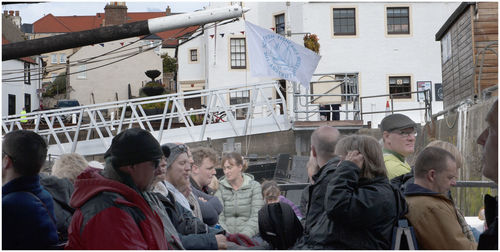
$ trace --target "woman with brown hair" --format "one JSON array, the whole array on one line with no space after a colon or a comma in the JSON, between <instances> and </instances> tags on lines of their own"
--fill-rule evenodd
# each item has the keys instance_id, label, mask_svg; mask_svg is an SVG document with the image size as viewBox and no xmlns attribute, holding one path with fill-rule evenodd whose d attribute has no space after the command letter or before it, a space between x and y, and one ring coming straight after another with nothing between
<instances>
[{"instance_id":1,"label":"woman with brown hair","mask_svg":"<svg viewBox=\"0 0 500 252\"><path fill-rule=\"evenodd\" d=\"M342 160L334 171L333 178L327 185L325 210L330 220L334 222L333 242L332 247L336 249L390 249L393 229L399 218L405 215L407 208L406 203L400 191L392 187L388 180L381 147L374 137L362 135L352 135L343 138L337 143L335 152Z\"/></svg>"},{"instance_id":2,"label":"woman with brown hair","mask_svg":"<svg viewBox=\"0 0 500 252\"><path fill-rule=\"evenodd\" d=\"M247 166L242 157L239 153L233 152L224 155L222 159L223 171L225 175L220 180L219 188L215 194L223 204L224 209L219 218L219 224L230 233L241 233L246 235L250 238L258 234L258 212L264 204L261 192L261 186L258 182L254 180L253 176L244 172Z\"/></svg>"}]
</instances>

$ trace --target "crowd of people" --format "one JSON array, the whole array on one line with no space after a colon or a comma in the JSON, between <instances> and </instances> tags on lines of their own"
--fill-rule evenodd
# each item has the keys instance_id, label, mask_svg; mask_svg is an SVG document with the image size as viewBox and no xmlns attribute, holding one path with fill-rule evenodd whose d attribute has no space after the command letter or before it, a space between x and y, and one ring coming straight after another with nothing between
<instances>
[{"instance_id":1,"label":"crowd of people","mask_svg":"<svg viewBox=\"0 0 500 252\"><path fill-rule=\"evenodd\" d=\"M182 143L169 143L162 145L146 130L133 128L122 131L113 138L111 145L104 155L104 164L89 161L75 153L61 155L54 164L49 174L40 172L46 159L48 145L41 136L31 131L20 130L7 133L2 140L2 249L124 249L145 250L190 249L199 250L233 249L393 249L395 230L400 220L406 220L413 227L418 249L449 250L498 249L497 197L485 195L484 204L487 229L481 233L467 224L463 215L456 206L450 192L458 178L458 170L464 163L462 155L454 145L441 141L433 141L417 154L414 166L410 166L404 159L415 152L415 142L418 128L416 123L402 113L385 116L380 125L382 141L366 135L342 135L338 129L328 126L319 127L311 134L311 152L306 168L310 183L303 191L299 207L283 195L276 181L265 181L261 184L246 172L247 162L240 153L224 153L221 158L213 149L205 147L190 148ZM498 102L496 100L486 116L488 126L476 140L482 147L483 175L498 184ZM220 179L215 176L217 166L221 167L224 174Z\"/></svg>"}]
</instances>

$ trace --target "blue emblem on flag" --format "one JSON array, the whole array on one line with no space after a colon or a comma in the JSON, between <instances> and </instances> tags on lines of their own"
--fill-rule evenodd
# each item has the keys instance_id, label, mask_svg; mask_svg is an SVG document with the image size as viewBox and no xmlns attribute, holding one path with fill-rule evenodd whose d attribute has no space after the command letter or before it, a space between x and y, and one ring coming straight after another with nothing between
<instances>
[{"instance_id":1,"label":"blue emblem on flag","mask_svg":"<svg viewBox=\"0 0 500 252\"><path fill-rule=\"evenodd\" d=\"M300 56L298 52L291 42L282 36L277 34L272 34L263 36L262 47L266 61L274 72L284 79L289 79L294 77L301 64L301 60Z\"/></svg>"}]
</instances>

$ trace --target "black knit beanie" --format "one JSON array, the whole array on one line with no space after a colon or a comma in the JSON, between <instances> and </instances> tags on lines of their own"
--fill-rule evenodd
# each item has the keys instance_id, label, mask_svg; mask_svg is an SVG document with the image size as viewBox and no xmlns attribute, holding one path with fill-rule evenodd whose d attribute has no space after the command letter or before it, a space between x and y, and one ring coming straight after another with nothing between
<instances>
[{"instance_id":1,"label":"black knit beanie","mask_svg":"<svg viewBox=\"0 0 500 252\"><path fill-rule=\"evenodd\" d=\"M111 157L111 161L114 167L116 168L127 165L131 165L143 162L160 159L163 155L162 150L158 142L148 131L138 128L132 128L121 132L113 138L111 146L106 152L104 158Z\"/></svg>"}]
</instances>

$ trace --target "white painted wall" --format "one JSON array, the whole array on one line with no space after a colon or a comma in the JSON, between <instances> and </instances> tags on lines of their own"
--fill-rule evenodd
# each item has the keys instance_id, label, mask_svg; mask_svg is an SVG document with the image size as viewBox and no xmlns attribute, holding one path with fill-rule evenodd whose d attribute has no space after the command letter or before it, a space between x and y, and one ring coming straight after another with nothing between
<instances>
[{"instance_id":1,"label":"white painted wall","mask_svg":"<svg viewBox=\"0 0 500 252\"><path fill-rule=\"evenodd\" d=\"M289 7L285 2L244 2L244 6L251 9L245 15L246 20L266 28L274 27L273 16L285 12L286 28L293 33L314 33L319 37L321 59L315 73L359 72L359 87L361 96L389 94L388 75L411 75L412 91L417 91L416 81L431 81L434 99L434 83L441 83L440 43L435 40L435 34L460 3L450 2L401 3L397 6L408 6L410 10L410 35L400 36L386 36L385 8L396 4L379 2L373 3L368 2L320 3L291 2ZM181 58L188 56L188 50L192 45L188 43L179 47L179 70L178 81L205 78L208 84L206 88L211 88L270 81L270 78L255 78L250 75L250 63L247 70L231 70L229 66L229 38L234 37L244 37L239 31L245 31L244 22L237 22L217 27L217 44L215 49L215 38L210 38L210 34L215 34L214 29L206 29L203 37L197 40L205 43L207 49L205 62L207 62L206 73L203 74L186 65L186 60ZM354 7L357 13L357 35L353 37L333 38L332 10L333 8ZM387 97L366 100L362 103L364 112L385 110ZM411 99L395 100L393 109L403 109L423 107L423 103L418 102L414 94ZM373 128L377 126L386 113L364 116L364 123L372 121ZM425 119L423 111L403 112L417 122L423 123ZM303 34L298 34L287 37L296 43L303 44ZM443 109L442 102L432 101L433 114ZM210 8L230 4L227 2L210 3ZM292 96L292 88L288 86L288 97ZM340 119L346 119L342 113ZM226 34L221 39L220 33ZM307 92L304 88L301 92Z\"/></svg>"},{"instance_id":2,"label":"white painted wall","mask_svg":"<svg viewBox=\"0 0 500 252\"><path fill-rule=\"evenodd\" d=\"M24 61L15 60L2 61L2 117L7 116L8 114L8 95L12 94L16 96L16 114L20 114L21 111L24 106L25 102L24 94L31 94L31 111L39 109L39 104L40 102L39 97L36 93L37 88L39 88L39 78L38 65L32 63L30 67L31 71L31 85L24 84L24 76L22 71L24 70ZM16 71L20 71L19 73L6 75L5 74L15 70ZM19 78L19 81L7 81L11 78Z\"/></svg>"},{"instance_id":3,"label":"white painted wall","mask_svg":"<svg viewBox=\"0 0 500 252\"><path fill-rule=\"evenodd\" d=\"M124 60L99 68L92 70L91 69L117 60L118 58L105 60L97 63L92 63L86 64L86 78L79 78L77 74L70 74L70 85L74 89L70 94L70 99L77 99L81 104L86 105L92 104L92 92L94 95L95 103L102 103L116 100L115 93L118 93L118 100L128 99L128 84L130 84L133 97L138 95L141 87L150 80L144 73L148 70L158 70L162 73L162 60L159 54L159 50L150 50ZM100 55L115 49L123 47L117 54L111 54L103 58L110 58L119 55L128 54L139 51L139 47L142 46L144 50L150 48L141 41L131 45L128 44L139 39L136 37L127 39L108 42L104 43L104 47L98 44L91 46L82 47L79 51L69 58L71 64L81 60ZM74 73L79 71L79 66L72 66L69 73ZM157 78L161 79L162 75ZM124 42L124 46L120 45Z\"/></svg>"}]
</instances>

